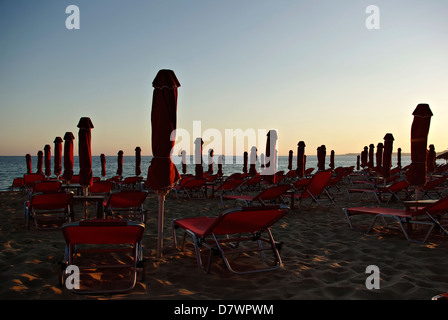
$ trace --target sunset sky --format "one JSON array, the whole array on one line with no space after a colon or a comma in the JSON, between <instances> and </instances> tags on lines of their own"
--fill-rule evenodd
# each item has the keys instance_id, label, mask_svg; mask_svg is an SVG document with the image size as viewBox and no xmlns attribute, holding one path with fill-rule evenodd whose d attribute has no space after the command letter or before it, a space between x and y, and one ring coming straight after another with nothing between
<instances>
[{"instance_id":1,"label":"sunset sky","mask_svg":"<svg viewBox=\"0 0 448 320\"><path fill-rule=\"evenodd\" d=\"M433 113L428 141L439 151L448 149L448 125L448 1L380 0L311 1L291 0L157 0L44 0L1 0L0 8L0 156L34 154L68 131L78 134L77 123L81 117L90 117L95 127L92 131L92 155L115 155L122 149L125 155L133 155L136 146L140 146L144 155L151 155L151 123L152 81L160 69L173 69L181 85L178 91L178 127L191 133L191 153L193 149L193 121L201 121L201 130L216 129L224 135L225 129L260 130L278 129L279 155L287 155L290 148L296 152L299 140L306 142L306 153L315 155L317 146L323 145L339 154L361 152L365 145L381 143L386 132L395 135L394 149L401 147L404 152L410 152L410 131L415 107L420 103L428 103ZM80 9L80 29L66 29L66 8L74 4ZM371 15L365 11L370 4L379 7L380 29L367 29L366 20ZM265 148L265 137L257 141L259 150Z\"/></svg>"}]
</instances>

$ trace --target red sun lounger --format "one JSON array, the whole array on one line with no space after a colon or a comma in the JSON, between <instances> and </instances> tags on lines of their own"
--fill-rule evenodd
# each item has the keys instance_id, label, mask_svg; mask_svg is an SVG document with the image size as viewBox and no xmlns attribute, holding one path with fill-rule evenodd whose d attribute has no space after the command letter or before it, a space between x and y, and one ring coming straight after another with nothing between
<instances>
[{"instance_id":1,"label":"red sun lounger","mask_svg":"<svg viewBox=\"0 0 448 320\"><path fill-rule=\"evenodd\" d=\"M334 202L332 197L329 194L326 189L329 185L332 174L330 171L322 171L316 173L311 179L311 180L302 191L295 195L295 199L299 201L299 203L306 199L311 199L310 205L313 203L319 204L321 194L325 194L332 204Z\"/></svg>"},{"instance_id":2,"label":"red sun lounger","mask_svg":"<svg viewBox=\"0 0 448 320\"><path fill-rule=\"evenodd\" d=\"M273 202L278 199L282 197L286 192L292 188L290 184L285 184L281 185L275 185L262 191L256 195L250 196L252 195L221 195L221 202L224 207L224 200L233 200L236 202L240 201L245 203L247 207L248 206L252 205L256 202L258 202L262 205L266 205L269 202Z\"/></svg>"},{"instance_id":3,"label":"red sun lounger","mask_svg":"<svg viewBox=\"0 0 448 320\"><path fill-rule=\"evenodd\" d=\"M134 220L141 222L145 222L145 212L143 206L143 204L146 198L147 194L146 192L135 190L124 190L119 192L113 193L110 196L105 202L104 207L106 212L111 215L115 218L119 217Z\"/></svg>"},{"instance_id":4,"label":"red sun lounger","mask_svg":"<svg viewBox=\"0 0 448 320\"><path fill-rule=\"evenodd\" d=\"M441 222L442 216L448 213L448 197L446 197L425 207L418 207L414 209L400 209L377 207L359 207L345 208L343 209L351 229L354 229L352 217L356 215L370 215L374 216L373 221L367 231L367 233L371 231L375 224L378 218L390 218L395 220L399 224L400 228L407 240L423 243L427 240L430 234L435 227L439 228L447 236L448 232L445 227ZM409 224L424 225L429 226L429 229L424 237L423 241L418 241L411 238L409 233L406 228Z\"/></svg>"},{"instance_id":5,"label":"red sun lounger","mask_svg":"<svg viewBox=\"0 0 448 320\"><path fill-rule=\"evenodd\" d=\"M64 258L60 264L59 275L59 284L76 293L86 293L125 292L133 289L137 281L137 275L140 270L143 280L145 271L142 253L142 241L145 225L139 222L115 219L92 219L68 223L63 226L62 231L66 244ZM80 271L76 276L72 271Z\"/></svg>"},{"instance_id":6,"label":"red sun lounger","mask_svg":"<svg viewBox=\"0 0 448 320\"><path fill-rule=\"evenodd\" d=\"M256 207L247 207L233 208L226 211L215 217L196 217L172 220L172 225L173 239L175 247L179 249L177 245L176 230L181 229L185 231L182 245L180 250L184 249L186 234L192 236L197 260L198 268L204 270L201 257L201 253L202 249L207 249L209 253L209 258L205 271L209 272L214 254L219 254L228 270L235 273L249 273L274 270L282 267L282 262L279 251L279 244L275 242L270 228L279 220L286 215L288 211L288 207L284 206L268 206L264 207L258 206ZM258 262L255 266L253 259L243 267L235 268L235 261L231 261L230 256L236 254L248 253L249 252L258 252L263 262L268 264L268 260L273 265L260 265ZM273 258L268 259L267 251L273 254ZM267 238L262 236L267 233Z\"/></svg>"},{"instance_id":7,"label":"red sun lounger","mask_svg":"<svg viewBox=\"0 0 448 320\"><path fill-rule=\"evenodd\" d=\"M202 194L202 196L205 200L206 196L206 191L205 189L207 181L205 178L186 177L188 178L183 178L179 184L172 189L175 191L176 197L178 200L178 194L180 191L183 195L184 197L186 194L189 199L194 195L192 194L196 193L198 197L199 198Z\"/></svg>"},{"instance_id":8,"label":"red sun lounger","mask_svg":"<svg viewBox=\"0 0 448 320\"><path fill-rule=\"evenodd\" d=\"M34 221L35 227L39 230L57 229L61 227L63 223L70 221L70 208L72 203L73 195L72 193L59 192L61 193L43 193L33 194L30 200L25 203L25 223L28 229L30 229L31 221Z\"/></svg>"},{"instance_id":9,"label":"red sun lounger","mask_svg":"<svg viewBox=\"0 0 448 320\"><path fill-rule=\"evenodd\" d=\"M411 185L405 180L400 181L396 182L389 186L378 188L374 188L370 189L366 188L353 188L347 190L349 198L351 193L361 193L360 201L365 194L373 194L378 203L381 203L383 195L390 195L388 203L393 199L397 199L395 200L401 201L397 193L403 192L407 199L411 197L410 193L407 188Z\"/></svg>"}]
</instances>

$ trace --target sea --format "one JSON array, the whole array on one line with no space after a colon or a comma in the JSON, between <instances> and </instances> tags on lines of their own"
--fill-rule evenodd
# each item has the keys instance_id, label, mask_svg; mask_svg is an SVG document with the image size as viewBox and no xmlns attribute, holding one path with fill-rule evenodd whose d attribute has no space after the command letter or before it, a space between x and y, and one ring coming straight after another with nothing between
<instances>
[{"instance_id":1,"label":"sea","mask_svg":"<svg viewBox=\"0 0 448 320\"><path fill-rule=\"evenodd\" d=\"M7 191L12 185L14 178L23 176L26 172L26 165L25 156L0 156L0 191ZM226 158L223 164L223 175L228 176L233 173L239 172L243 172L243 161L242 157L233 157L233 159ZM357 154L351 154L349 155L335 155L335 167L343 167L356 166ZM135 176L135 156L123 156L123 177ZM106 179L115 176L118 168L118 161L117 156L106 156ZM93 176L101 177L101 167L100 156L92 156L92 166ZM152 156L141 156L141 176L145 179ZM278 167L277 171L282 171L288 172L288 156L278 156ZM313 168L317 169L317 156L306 155L306 168ZM192 156L188 165L187 163L187 173L195 174L195 166ZM410 156L404 155L401 160L403 167L411 163ZM78 157L74 156L74 173L79 174L79 164ZM35 173L37 169L37 156L32 156L32 169ZM395 155L392 156L392 167L396 167L397 159ZM216 154L214 158L214 172L217 172L217 158ZM207 158L204 156L204 171L208 170ZM327 155L325 164L327 169L331 158ZM51 168L52 176L55 177L53 172L54 160L52 157L51 162ZM296 157L293 157L293 169L296 169ZM181 174L182 170L180 163L175 165ZM260 163L258 162L256 168L260 172ZM62 166L62 172L64 171Z\"/></svg>"}]
</instances>

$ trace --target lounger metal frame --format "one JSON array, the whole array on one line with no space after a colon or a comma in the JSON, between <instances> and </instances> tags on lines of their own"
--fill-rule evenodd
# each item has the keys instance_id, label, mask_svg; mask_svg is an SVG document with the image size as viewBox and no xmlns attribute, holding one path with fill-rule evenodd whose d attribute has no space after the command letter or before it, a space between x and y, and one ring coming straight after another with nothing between
<instances>
[{"instance_id":1,"label":"lounger metal frame","mask_svg":"<svg viewBox=\"0 0 448 320\"><path fill-rule=\"evenodd\" d=\"M138 273L140 270L141 281L144 281L145 277L145 259L143 258L142 243L142 238L133 243L127 248L115 248L85 249L81 248L82 245L90 245L88 238L83 244L72 245L70 242L66 243L65 251L63 260L59 264L59 285L62 286L65 284L65 270L70 266L77 262L74 256L80 253L93 252L107 252L111 253L116 252L128 252L132 254L133 264L117 264L85 265L76 265L82 275L82 270L125 268L132 268L132 274L130 278L129 286L116 289L97 289L87 290L80 288L70 288L71 291L77 293L84 294L115 293L131 291L136 286ZM122 220L123 224L116 227L137 227L141 228L143 234L145 227L144 223L127 220ZM79 221L75 222L69 223L63 226L63 233L65 228L82 227ZM112 227L115 225L108 225L106 220L104 220L105 226ZM110 222L118 221L116 219L111 219ZM104 242L103 245L109 244L108 242ZM113 239L113 234L111 236Z\"/></svg>"},{"instance_id":2,"label":"lounger metal frame","mask_svg":"<svg viewBox=\"0 0 448 320\"><path fill-rule=\"evenodd\" d=\"M236 235L229 234L219 235L212 231L204 237L200 237L195 233L188 229L184 229L184 233L182 241L181 247L178 246L176 231L179 227L176 223L176 218L171 223L174 247L180 251L184 251L187 235L191 236L193 241L198 268L201 271L210 272L213 256L220 255L227 269L232 272L238 274L245 274L276 270L283 267L283 263L279 251L281 247L281 243L275 241L270 228L274 222L263 230L258 231L250 235L244 236L240 233ZM227 255L249 252L259 252L261 260L264 264L268 264L265 255L265 251L269 251L274 254L274 258L276 262L273 266L266 265L265 267L261 268L243 271L236 270L232 266ZM242 211L261 210L268 210L277 209L286 211L290 208L281 204L281 206L233 208L227 210L222 213L223 218L229 214ZM201 248L206 248L209 252L208 262L204 270L201 254ZM239 246L242 241L255 241L257 246L248 248L240 248ZM262 232L267 232L267 238L261 236ZM269 246L262 246L267 243Z\"/></svg>"}]
</instances>

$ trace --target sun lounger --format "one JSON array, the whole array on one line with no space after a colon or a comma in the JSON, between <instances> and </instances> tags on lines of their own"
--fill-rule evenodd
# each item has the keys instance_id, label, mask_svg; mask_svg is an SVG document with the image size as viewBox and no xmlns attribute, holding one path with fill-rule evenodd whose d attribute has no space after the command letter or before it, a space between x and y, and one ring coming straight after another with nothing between
<instances>
[{"instance_id":1,"label":"sun lounger","mask_svg":"<svg viewBox=\"0 0 448 320\"><path fill-rule=\"evenodd\" d=\"M385 222L385 218L393 219L398 222L400 228L407 240L424 243L428 238L430 234L435 227L439 228L444 234L448 235L448 232L440 220L442 216L448 213L448 197L446 197L425 207L417 207L413 209L401 209L377 207L359 207L345 208L343 209L351 229L354 229L352 217L358 215L370 215L374 217L373 221L367 230L367 233L371 231L378 219L382 217ZM418 225L425 225L429 226L429 229L424 237L423 241L418 241L411 238L407 229L407 228L413 224Z\"/></svg>"},{"instance_id":2,"label":"sun lounger","mask_svg":"<svg viewBox=\"0 0 448 320\"><path fill-rule=\"evenodd\" d=\"M231 200L235 201L235 203L239 201L245 203L246 206L250 206L255 203L259 203L262 205L266 205L270 202L273 202L283 197L286 192L293 188L288 184L282 185L274 185L268 188L263 190L256 195L243 195L245 194L237 195L221 195L221 202L224 208L224 201Z\"/></svg>"},{"instance_id":3,"label":"sun lounger","mask_svg":"<svg viewBox=\"0 0 448 320\"><path fill-rule=\"evenodd\" d=\"M23 177L16 177L15 179L14 177L12 184L9 188L12 191L16 190L20 191L24 191L25 188L24 179Z\"/></svg>"},{"instance_id":4,"label":"sun lounger","mask_svg":"<svg viewBox=\"0 0 448 320\"><path fill-rule=\"evenodd\" d=\"M318 204L323 199L319 198L324 194L331 203L334 203L333 199L327 191L326 189L329 183L332 176L331 171L322 171L316 173L311 179L310 181L302 191L298 190L294 197L296 201L300 203L306 199L310 199L311 201L310 205L314 203Z\"/></svg>"},{"instance_id":5,"label":"sun lounger","mask_svg":"<svg viewBox=\"0 0 448 320\"><path fill-rule=\"evenodd\" d=\"M247 207L233 208L226 211L216 217L196 217L180 219L176 219L172 221L172 227L174 246L178 249L176 233L176 229L181 229L185 232L182 244L180 250L184 249L186 234L192 236L197 260L198 268L204 270L201 255L201 249L206 249L209 253L208 263L205 269L206 273L210 271L212 259L215 253L219 254L222 258L226 267L232 272L239 273L248 273L273 270L282 267L282 262L278 248L279 244L275 242L272 233L270 229L276 222L287 214L288 208L284 206L268 206L264 207ZM230 255L251 252L258 252L264 263L268 260L265 251L272 252L274 265L254 266L252 261L247 265L249 269L238 269L231 265ZM267 238L262 237L263 234L267 234ZM269 246L262 246L266 242ZM248 242L251 246L245 247Z\"/></svg>"},{"instance_id":6,"label":"sun lounger","mask_svg":"<svg viewBox=\"0 0 448 320\"><path fill-rule=\"evenodd\" d=\"M70 290L77 293L112 293L129 291L135 287L139 270L143 280L145 275L144 260L142 254L142 239L145 225L138 222L114 219L94 219L90 220L83 220L66 224L61 228L66 244L64 258L60 264L59 275L59 284L64 285ZM75 283L69 277L74 275L70 272L66 272L72 267L77 267L79 272L78 277L79 282Z\"/></svg>"},{"instance_id":7,"label":"sun lounger","mask_svg":"<svg viewBox=\"0 0 448 320\"><path fill-rule=\"evenodd\" d=\"M97 181L99 182L94 182L90 188L89 189L89 194L99 195L103 195L105 196L110 195L111 192L114 187L114 183L111 181Z\"/></svg>"},{"instance_id":8,"label":"sun lounger","mask_svg":"<svg viewBox=\"0 0 448 320\"><path fill-rule=\"evenodd\" d=\"M33 192L33 188L35 183L39 181L45 181L46 179L44 174L32 173L28 174L25 174L24 177L24 186L25 188L29 193Z\"/></svg>"},{"instance_id":9,"label":"sun lounger","mask_svg":"<svg viewBox=\"0 0 448 320\"><path fill-rule=\"evenodd\" d=\"M396 182L389 186L384 187L364 188L352 188L347 190L348 195L349 199L351 193L361 193L361 196L359 200L361 200L365 194L373 194L378 203L382 203L382 195L390 195L388 203L393 199L397 199L395 200L401 201L397 193L403 192L405 194L406 198L410 198L412 196L408 190L409 184L405 179L400 181Z\"/></svg>"},{"instance_id":10,"label":"sun lounger","mask_svg":"<svg viewBox=\"0 0 448 320\"><path fill-rule=\"evenodd\" d=\"M62 183L61 181L53 180L49 180L45 181L37 181L34 185L33 189L33 193L54 193L61 192Z\"/></svg>"},{"instance_id":11,"label":"sun lounger","mask_svg":"<svg viewBox=\"0 0 448 320\"><path fill-rule=\"evenodd\" d=\"M422 187L423 196L427 197L429 199L435 199L433 198L440 199L442 196L442 192L446 190L444 189L446 188L442 187L448 177L443 176L445 177L438 178L427 182L423 188Z\"/></svg>"},{"instance_id":12,"label":"sun lounger","mask_svg":"<svg viewBox=\"0 0 448 320\"><path fill-rule=\"evenodd\" d=\"M186 195L189 199L194 196L195 193L199 199L202 195L202 198L206 199L206 191L205 189L207 180L204 178L198 178L192 177L183 183L179 185L181 187L177 189L175 189L176 194L176 198L178 198L178 193L181 192L184 196Z\"/></svg>"},{"instance_id":13,"label":"sun lounger","mask_svg":"<svg viewBox=\"0 0 448 320\"><path fill-rule=\"evenodd\" d=\"M109 198L106 199L104 204L105 212L116 218L118 217L125 218L141 222L145 222L145 211L143 207L143 204L146 198L147 194L146 192L135 190L123 190L123 191L112 193Z\"/></svg>"},{"instance_id":14,"label":"sun lounger","mask_svg":"<svg viewBox=\"0 0 448 320\"><path fill-rule=\"evenodd\" d=\"M39 230L57 229L61 227L63 223L70 221L70 207L72 203L73 195L72 193L58 192L60 193L41 193L33 194L30 200L25 205L25 224L29 230L33 220L35 227Z\"/></svg>"}]
</instances>

